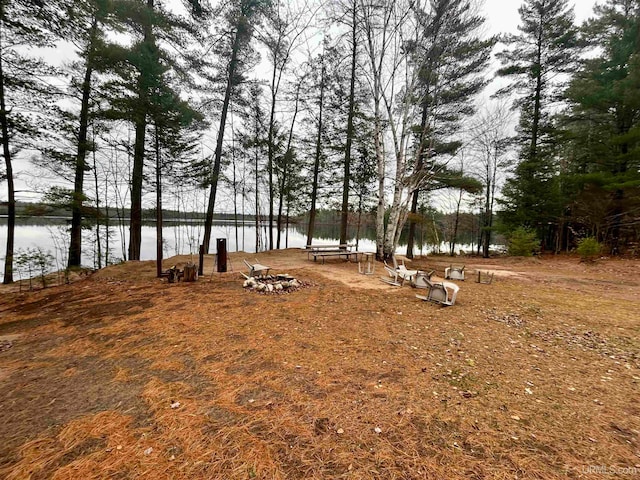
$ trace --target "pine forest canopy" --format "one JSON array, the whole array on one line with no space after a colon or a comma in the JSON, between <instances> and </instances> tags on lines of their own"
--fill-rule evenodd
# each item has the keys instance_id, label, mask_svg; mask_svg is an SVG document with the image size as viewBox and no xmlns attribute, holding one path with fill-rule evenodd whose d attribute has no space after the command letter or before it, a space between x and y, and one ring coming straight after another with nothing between
<instances>
[{"instance_id":1,"label":"pine forest canopy","mask_svg":"<svg viewBox=\"0 0 640 480\"><path fill-rule=\"evenodd\" d=\"M143 208L154 208L158 229L158 266L162 257L162 207L202 213L205 219L203 244L208 251L214 215L223 212L254 219L256 250L282 247L281 232L290 217L303 214L308 218L308 243L313 240L317 211L331 209L339 213L341 243L346 241L347 227L375 217L377 257L393 256L401 236L408 234L408 255L412 257L417 225L431 225L435 207L456 213L449 236L455 246L461 214L475 216L479 225L477 242L486 257L495 232L508 233L524 226L534 231L548 250L570 249L581 238L593 236L616 252L638 241L640 163L639 0L603 0L591 11L588 20L579 24L570 0L524 0L518 8L517 30L501 33L485 12L495 12L495 2L475 0L335 0L330 2L262 0L60 0L47 2L0 0L0 135L3 155L2 180L8 219L4 282L12 282L16 197L24 187L38 191L43 199L71 210L67 264L79 267L85 231L92 230L99 249L108 236L113 211L129 228L123 258L140 259ZM33 174L30 179L15 166L28 163ZM52 63L61 51L70 61ZM262 239L260 219L268 224Z\"/></svg>"}]
</instances>

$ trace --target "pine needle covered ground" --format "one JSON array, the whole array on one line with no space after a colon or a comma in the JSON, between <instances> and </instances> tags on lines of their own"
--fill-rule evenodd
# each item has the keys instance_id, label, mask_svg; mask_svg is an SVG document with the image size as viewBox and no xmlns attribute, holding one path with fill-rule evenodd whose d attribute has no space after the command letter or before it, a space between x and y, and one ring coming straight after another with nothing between
<instances>
[{"instance_id":1,"label":"pine needle covered ground","mask_svg":"<svg viewBox=\"0 0 640 480\"><path fill-rule=\"evenodd\" d=\"M588 266L573 258L467 260L467 268L497 271L493 285L475 284L471 275L462 283L456 306L444 308L416 300L414 288L389 286L380 281L381 268L372 276L358 276L356 265L333 259L323 266L307 260L305 252L288 250L258 255L259 261L306 282L306 287L288 294L266 295L242 289L243 254L231 255L232 272L211 275L213 261L207 258L206 275L196 283L169 284L155 278L153 261L112 266L71 284L28 293L2 288L0 311L0 477L10 479L102 479L106 478L191 479L301 479L610 478L610 473L635 479L640 473L640 264L638 260L603 260ZM412 268L434 269L442 277L448 258L427 258L412 263ZM188 261L183 257L167 261L165 266Z\"/></svg>"}]
</instances>

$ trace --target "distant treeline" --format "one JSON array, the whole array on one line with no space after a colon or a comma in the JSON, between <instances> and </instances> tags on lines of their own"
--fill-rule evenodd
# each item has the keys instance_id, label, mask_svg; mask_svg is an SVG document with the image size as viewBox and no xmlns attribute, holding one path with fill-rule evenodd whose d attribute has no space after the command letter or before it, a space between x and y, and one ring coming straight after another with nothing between
<instances>
[{"instance_id":1,"label":"distant treeline","mask_svg":"<svg viewBox=\"0 0 640 480\"><path fill-rule=\"evenodd\" d=\"M16 202L16 215L23 218L36 217L58 217L71 218L72 213L71 208L42 202ZM114 207L102 208L98 211L94 208L86 206L85 209L85 218L90 219L102 219L107 217L111 219L125 218L129 218L130 214L130 209L117 209ZM204 221L205 217L204 212L196 212L190 211L186 212L168 209L163 209L163 217L165 221L192 220L200 220ZM154 208L142 209L142 216L145 221L154 221L156 217L156 211ZM213 220L233 221L235 217L233 213L216 213ZM243 215L239 214L238 219L242 221L255 221L255 216L249 214ZM7 205L4 203L0 203L0 215L7 216ZM295 222L295 219L291 219L290 222Z\"/></svg>"}]
</instances>

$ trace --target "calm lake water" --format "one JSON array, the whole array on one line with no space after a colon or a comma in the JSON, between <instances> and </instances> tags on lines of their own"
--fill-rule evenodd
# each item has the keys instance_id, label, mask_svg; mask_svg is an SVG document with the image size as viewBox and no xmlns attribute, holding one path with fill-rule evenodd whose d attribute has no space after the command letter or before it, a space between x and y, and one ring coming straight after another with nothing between
<instances>
[{"instance_id":1,"label":"calm lake water","mask_svg":"<svg viewBox=\"0 0 640 480\"><path fill-rule=\"evenodd\" d=\"M55 257L55 269L62 269L66 265L69 237L67 220L62 218L54 219L18 219L15 234L15 249L16 255L30 248L39 248ZM188 223L165 223L163 230L164 254L165 258L180 254L193 254L197 256L204 232L204 226L199 221ZM256 234L255 223L240 225L237 232L233 222L213 224L210 254L215 252L217 238L225 238L228 252L243 251L250 253L256 253ZM122 228L114 226L109 229L108 246L106 240L106 229L101 227L101 250L104 267L106 257L109 263L117 263L126 256L129 232L127 225ZM293 225L281 233L281 248L300 248L306 245L306 225ZM95 229L85 231L83 235L83 265L94 268L98 266L96 234ZM141 260L152 260L156 258L156 231L154 225L144 225L142 229ZM339 234L339 225L317 225L315 229L314 243L334 244L338 242ZM375 251L374 229L369 227L361 230L358 251ZM4 259L7 232L6 219L0 217L0 257ZM267 249L267 228L263 225L260 229L260 245L257 252ZM433 245L418 247L417 253L427 254L434 250ZM352 228L349 232L351 238L348 243L355 243L356 230ZM402 254L406 253L406 245L400 245L396 253ZM457 248L467 251L471 250L471 245L461 245ZM440 251L445 252L449 250L443 242L440 246ZM0 273L3 273L4 262L0 262ZM278 234L274 229L274 244Z\"/></svg>"},{"instance_id":2,"label":"calm lake water","mask_svg":"<svg viewBox=\"0 0 640 480\"><path fill-rule=\"evenodd\" d=\"M50 219L44 224L25 219L17 223L15 231L15 255L30 248L38 248L53 255L58 268L63 268L67 258L69 235L66 219ZM176 224L166 223L163 228L164 258L180 254L197 254L204 234L204 226L198 222ZM210 253L215 253L217 238L225 238L228 252L243 251L250 253L256 253L256 231L255 224L240 225L237 232L233 223L215 223L212 229ZM106 241L106 229L101 227L101 251L104 265L104 259L107 254L109 263L116 263L125 258L128 244L129 230L127 225L122 229L116 226L109 228L108 247ZM291 226L281 233L281 247L299 248L306 246L306 226ZM96 234L94 229L83 232L83 266L94 267L98 266ZM154 225L144 225L142 229L141 260L152 260L156 258L156 230ZM314 243L337 243L337 236L331 237L331 229L325 233L323 228L317 227L318 235L314 237ZM0 257L4 259L7 232L6 219L0 219ZM359 239L359 249L365 251L375 251L375 241L366 239ZM266 226L261 226L260 231L260 243L258 251L263 251L268 243ZM4 268L4 262L0 262L0 273ZM274 244L278 234L274 228ZM355 243L355 237L349 241Z\"/></svg>"}]
</instances>

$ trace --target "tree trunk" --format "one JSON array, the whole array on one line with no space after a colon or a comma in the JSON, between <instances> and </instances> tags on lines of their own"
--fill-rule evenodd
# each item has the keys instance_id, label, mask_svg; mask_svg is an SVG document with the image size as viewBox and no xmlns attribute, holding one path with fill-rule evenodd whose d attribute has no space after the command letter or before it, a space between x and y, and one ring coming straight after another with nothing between
<instances>
[{"instance_id":1,"label":"tree trunk","mask_svg":"<svg viewBox=\"0 0 640 480\"><path fill-rule=\"evenodd\" d=\"M535 77L536 84L534 96L534 107L532 128L531 135L530 156L529 161L534 160L537 155L538 147L539 127L541 111L542 79L542 70L541 66L542 58L542 25L540 25L537 43L537 53L536 60L537 64L536 79Z\"/></svg>"},{"instance_id":2,"label":"tree trunk","mask_svg":"<svg viewBox=\"0 0 640 480\"><path fill-rule=\"evenodd\" d=\"M385 161L382 141L382 126L381 124L379 99L374 99L374 138L378 180L378 201L376 217L376 260L384 260L385 206L385 200L384 196L385 184Z\"/></svg>"},{"instance_id":3,"label":"tree trunk","mask_svg":"<svg viewBox=\"0 0 640 480\"><path fill-rule=\"evenodd\" d=\"M416 229L417 223L413 217L410 221L407 239L407 252L406 257L410 259L414 259L414 253L413 253L415 241ZM419 190L415 190L412 195L411 206L410 214L416 215L418 208Z\"/></svg>"},{"instance_id":4,"label":"tree trunk","mask_svg":"<svg viewBox=\"0 0 640 480\"><path fill-rule=\"evenodd\" d=\"M93 164L94 183L96 199L96 215L95 219L96 223L96 233L97 255L97 265L98 269L101 269L103 265L102 260L103 260L102 249L102 237L100 231L100 222L101 218L100 207L99 181L98 177L95 147L92 154ZM92 135L95 139L95 130ZM107 244L108 242L108 230L107 232ZM105 197L106 195L106 189L105 191Z\"/></svg>"},{"instance_id":5,"label":"tree trunk","mask_svg":"<svg viewBox=\"0 0 640 480\"><path fill-rule=\"evenodd\" d=\"M81 108L79 120L78 141L75 168L74 190L73 195L71 228L68 261L68 267L79 267L81 263L82 225L82 215L84 194L83 190L84 176L86 169L86 156L88 149L87 139L88 135L89 111L89 105L91 89L91 81L93 69L93 51L97 30L97 18L94 18L92 23L85 67L85 73L82 85L82 93Z\"/></svg>"},{"instance_id":6,"label":"tree trunk","mask_svg":"<svg viewBox=\"0 0 640 480\"><path fill-rule=\"evenodd\" d=\"M317 136L315 156L313 175L313 179L311 199L311 205L309 215L309 221L307 233L307 245L312 244L316 212L316 206L318 191L318 181L320 165L320 159L322 151L321 146L322 142L323 118L324 91L325 87L325 68L323 63L321 70L320 92L319 109L318 131Z\"/></svg>"},{"instance_id":7,"label":"tree trunk","mask_svg":"<svg viewBox=\"0 0 640 480\"><path fill-rule=\"evenodd\" d=\"M416 165L415 169L417 173L422 170L424 166L424 152L425 136L427 128L428 112L429 103L427 101L423 101L422 105L421 120L421 124ZM414 258L413 250L414 248L416 227L416 223L413 219L410 221L407 242L407 258L412 259ZM411 214L416 215L417 213L420 190L416 189L412 194L411 209ZM429 97L429 91L427 90L425 96Z\"/></svg>"},{"instance_id":8,"label":"tree trunk","mask_svg":"<svg viewBox=\"0 0 640 480\"><path fill-rule=\"evenodd\" d=\"M238 207L238 203L237 198L238 194L237 173L237 169L235 151L235 131L233 128L233 116L232 119L232 148L231 152L232 158L232 173L233 197L234 219L234 225L235 239L236 251L240 251L239 244L239 228Z\"/></svg>"},{"instance_id":9,"label":"tree trunk","mask_svg":"<svg viewBox=\"0 0 640 480\"><path fill-rule=\"evenodd\" d=\"M142 215L142 194L143 172L145 149L145 142L147 121L145 113L140 113L140 117L136 122L136 127L132 178L131 197L130 226L130 237L128 253L129 260L140 260L141 237Z\"/></svg>"},{"instance_id":10,"label":"tree trunk","mask_svg":"<svg viewBox=\"0 0 640 480\"><path fill-rule=\"evenodd\" d=\"M355 246L355 250L358 251L359 247L360 232L362 220L362 195L359 196L358 207L358 211L356 227Z\"/></svg>"},{"instance_id":11,"label":"tree trunk","mask_svg":"<svg viewBox=\"0 0 640 480\"><path fill-rule=\"evenodd\" d=\"M162 199L162 171L159 137L159 129L156 123L155 128L155 141L156 173L156 272L159 279L162 275L163 245L163 234L162 230L163 226Z\"/></svg>"},{"instance_id":12,"label":"tree trunk","mask_svg":"<svg viewBox=\"0 0 640 480\"><path fill-rule=\"evenodd\" d=\"M288 201L287 200L286 217L286 225L285 244L285 248L289 249L289 238L290 218L290 205Z\"/></svg>"},{"instance_id":13,"label":"tree trunk","mask_svg":"<svg viewBox=\"0 0 640 480\"><path fill-rule=\"evenodd\" d=\"M236 175L235 158L234 161L233 171L234 193L234 223L235 239L236 251L240 250L239 245L240 247L239 238L239 220L238 211L237 194L236 179Z\"/></svg>"},{"instance_id":14,"label":"tree trunk","mask_svg":"<svg viewBox=\"0 0 640 480\"><path fill-rule=\"evenodd\" d=\"M284 198L286 189L286 185L288 173L288 167L286 159L285 159L282 172L278 190L279 190L278 209L277 219L276 224L277 235L276 240L276 249L280 249L281 243L281 235L283 214L284 202Z\"/></svg>"},{"instance_id":15,"label":"tree trunk","mask_svg":"<svg viewBox=\"0 0 640 480\"><path fill-rule=\"evenodd\" d=\"M272 97L268 136L268 156L267 161L269 200L269 204L268 221L269 225L268 232L268 242L269 250L272 250L274 245L273 238L274 210L274 194L275 194L273 173L274 155L274 145L275 113L276 95L273 83L272 84ZM275 82L276 70L276 61L274 60L273 82Z\"/></svg>"},{"instance_id":16,"label":"tree trunk","mask_svg":"<svg viewBox=\"0 0 640 480\"><path fill-rule=\"evenodd\" d=\"M109 207L108 188L108 184L106 174L105 176L105 207L104 205L105 212L104 216L105 230L105 246L104 265L107 266L109 265L110 250L110 212Z\"/></svg>"},{"instance_id":17,"label":"tree trunk","mask_svg":"<svg viewBox=\"0 0 640 480\"><path fill-rule=\"evenodd\" d=\"M240 47L240 36L237 30L232 47L231 58L229 63L227 80L217 139L211 183L211 187L205 221L205 226L203 242L205 253L209 253L211 234L218 181L220 173L222 152L226 122L237 63L237 57ZM258 190L255 194L258 195Z\"/></svg>"},{"instance_id":18,"label":"tree trunk","mask_svg":"<svg viewBox=\"0 0 640 480\"><path fill-rule=\"evenodd\" d=\"M139 109L142 111L136 111L135 130L135 136L134 155L132 173L130 224L129 260L140 260L142 220L142 192L146 134L147 120L147 115L149 107L148 88L144 83L147 83L145 77L147 73L141 73L138 82ZM148 23L144 29L144 43L148 43L153 42L153 35L152 28ZM147 7L151 13L154 8L154 0L147 0Z\"/></svg>"},{"instance_id":19,"label":"tree trunk","mask_svg":"<svg viewBox=\"0 0 640 480\"><path fill-rule=\"evenodd\" d=\"M347 123L347 136L345 148L343 188L343 194L341 212L340 244L347 244L347 235L349 204L350 169L351 157L351 151L353 139L355 133L353 124L355 100L355 82L357 55L357 9L357 2L353 0L352 7L352 44L351 67L349 102L349 109Z\"/></svg>"},{"instance_id":20,"label":"tree trunk","mask_svg":"<svg viewBox=\"0 0 640 480\"><path fill-rule=\"evenodd\" d=\"M254 146L255 189L255 251L256 253L259 252L260 236L259 211L259 150L256 142ZM259 134L259 112L256 105L255 125L256 141Z\"/></svg>"},{"instance_id":21,"label":"tree trunk","mask_svg":"<svg viewBox=\"0 0 640 480\"><path fill-rule=\"evenodd\" d=\"M4 84L5 80L3 72L3 64L1 54L0 56L0 126L2 134L2 146L6 172L8 201L7 202L7 236L5 258L3 283L8 284L13 283L13 263L14 251L15 229L16 209L11 152L9 142L9 130L8 113L6 109Z\"/></svg>"},{"instance_id":22,"label":"tree trunk","mask_svg":"<svg viewBox=\"0 0 640 480\"><path fill-rule=\"evenodd\" d=\"M395 252L402 229L407 217L407 210L408 204L403 199L404 184L399 180L404 176L400 173L405 167L405 159L400 151L396 148L396 180L394 184L394 191L392 203L390 209L389 218L385 235L383 254L384 261L394 256Z\"/></svg>"},{"instance_id":23,"label":"tree trunk","mask_svg":"<svg viewBox=\"0 0 640 480\"><path fill-rule=\"evenodd\" d=\"M451 242L450 247L450 256L454 256L455 252L456 242L457 244L457 238L459 223L459 218L461 201L463 196L463 192L461 189L460 191L456 207L456 208L453 233Z\"/></svg>"},{"instance_id":24,"label":"tree trunk","mask_svg":"<svg viewBox=\"0 0 640 480\"><path fill-rule=\"evenodd\" d=\"M287 145L283 162L283 168L279 191L279 201L277 221L277 233L276 248L280 250L281 240L282 222L284 203L286 198L289 193L287 187L289 179L289 163L292 159L292 156L290 155L296 119L298 113L299 101L299 96L301 83L298 83L296 91L294 112L288 136Z\"/></svg>"}]
</instances>

